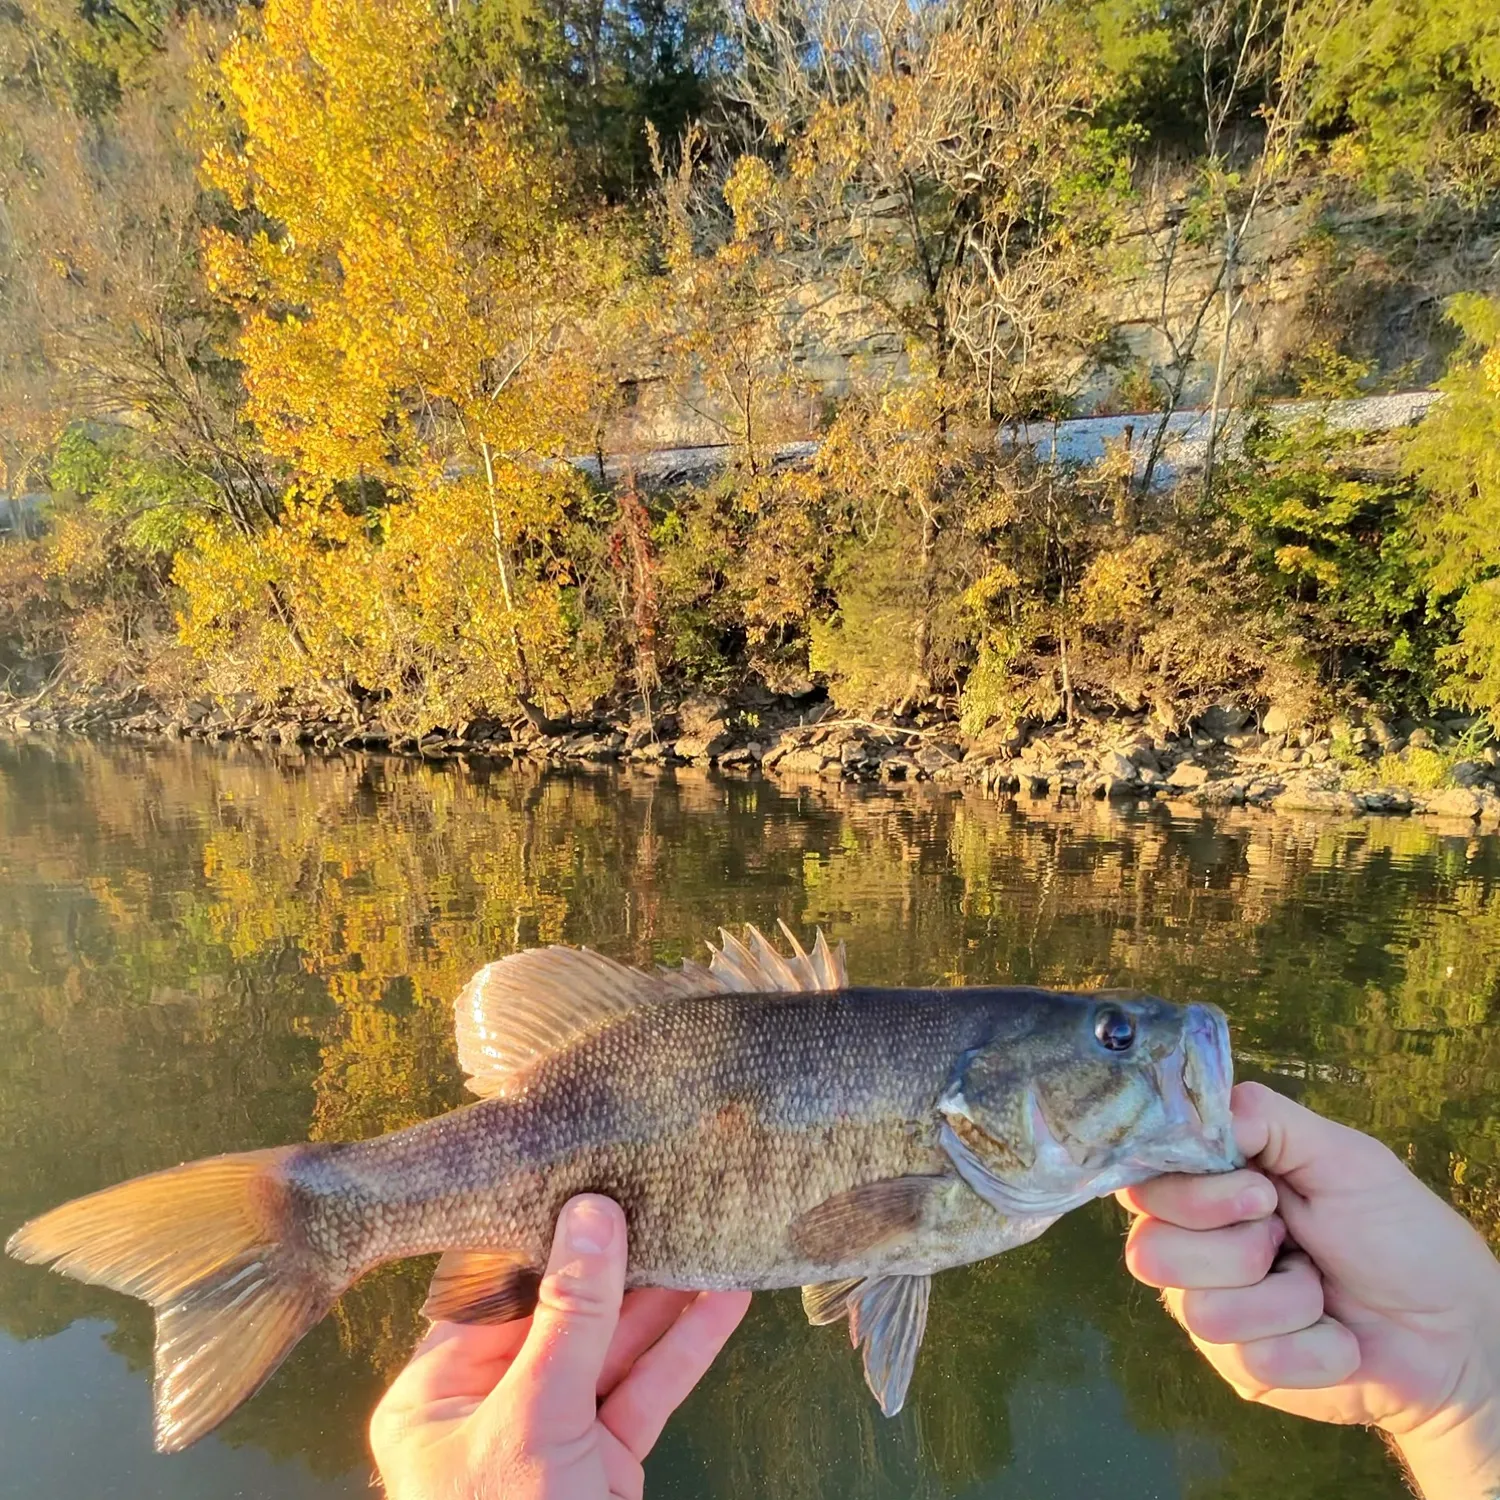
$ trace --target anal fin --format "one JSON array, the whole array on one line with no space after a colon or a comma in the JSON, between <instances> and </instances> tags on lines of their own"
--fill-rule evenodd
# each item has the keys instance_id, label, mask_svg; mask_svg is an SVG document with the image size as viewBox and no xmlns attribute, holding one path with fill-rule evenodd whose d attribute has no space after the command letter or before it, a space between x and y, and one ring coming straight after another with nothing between
<instances>
[{"instance_id":1,"label":"anal fin","mask_svg":"<svg viewBox=\"0 0 1500 1500\"><path fill-rule=\"evenodd\" d=\"M848 1297L851 1343L861 1348L866 1381L886 1417L894 1416L903 1406L925 1330L928 1312L931 1278L926 1275L901 1275L871 1278Z\"/></svg>"},{"instance_id":2,"label":"anal fin","mask_svg":"<svg viewBox=\"0 0 1500 1500\"><path fill-rule=\"evenodd\" d=\"M855 1277L845 1279L808 1285L802 1288L802 1302L809 1323L815 1326L824 1326L835 1322L848 1314L848 1294L861 1284L862 1278Z\"/></svg>"},{"instance_id":3,"label":"anal fin","mask_svg":"<svg viewBox=\"0 0 1500 1500\"><path fill-rule=\"evenodd\" d=\"M541 1272L528 1261L509 1252L449 1251L438 1262L422 1312L429 1320L465 1323L505 1323L528 1315L535 1309Z\"/></svg>"}]
</instances>

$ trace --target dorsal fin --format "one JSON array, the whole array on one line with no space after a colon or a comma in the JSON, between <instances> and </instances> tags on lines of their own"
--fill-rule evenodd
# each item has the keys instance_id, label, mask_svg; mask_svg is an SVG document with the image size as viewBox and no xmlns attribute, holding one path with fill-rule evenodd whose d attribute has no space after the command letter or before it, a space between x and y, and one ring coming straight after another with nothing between
<instances>
[{"instance_id":1,"label":"dorsal fin","mask_svg":"<svg viewBox=\"0 0 1500 1500\"><path fill-rule=\"evenodd\" d=\"M473 1092L483 1097L501 1094L534 1063L596 1029L649 1004L713 993L764 993L837 989L847 985L844 944L832 950L820 930L810 954L782 923L793 954L785 958L751 925L743 942L721 929L721 949L709 945L711 958L707 967L686 960L678 969L659 968L650 974L585 949L554 946L515 953L478 971L455 1000L455 1018L459 1060Z\"/></svg>"}]
</instances>

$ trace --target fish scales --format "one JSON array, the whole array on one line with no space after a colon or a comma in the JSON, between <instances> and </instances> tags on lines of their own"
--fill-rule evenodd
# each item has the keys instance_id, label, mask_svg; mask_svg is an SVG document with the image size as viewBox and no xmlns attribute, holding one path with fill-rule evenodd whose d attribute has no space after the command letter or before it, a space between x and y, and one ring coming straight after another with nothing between
<instances>
[{"instance_id":1,"label":"fish scales","mask_svg":"<svg viewBox=\"0 0 1500 1500\"><path fill-rule=\"evenodd\" d=\"M986 1037L1022 1030L1039 1000L1022 990L846 990L840 992L696 997L644 1009L541 1062L514 1097L487 1100L391 1136L310 1157L306 1166L313 1222L326 1213L331 1227L320 1239L349 1267L451 1248L516 1250L543 1264L558 1210L581 1190L605 1193L623 1204L629 1225L632 1285L769 1289L850 1272L851 1262L817 1263L796 1253L790 1227L810 1208L861 1183L906 1175L952 1173L939 1145L936 1103L960 1055ZM999 1217L978 1198L955 1226L961 1234Z\"/></svg>"},{"instance_id":2,"label":"fish scales","mask_svg":"<svg viewBox=\"0 0 1500 1500\"><path fill-rule=\"evenodd\" d=\"M585 950L556 947L518 952L479 971L454 1001L459 1059L480 1102L368 1142L297 1145L182 1164L67 1203L22 1226L6 1245L12 1255L143 1298L156 1309L155 1442L163 1452L188 1447L249 1398L346 1288L378 1263L442 1251L425 1309L432 1318L501 1322L531 1311L559 1209L579 1191L603 1192L621 1202L629 1225L628 1285L692 1289L800 1287L811 1322L847 1321L871 1390L888 1416L902 1409L925 1328L931 1274L1021 1245L1078 1204L1165 1171L1225 1171L1241 1163L1230 1129L1228 1025L1216 1008L1102 991L1090 994L1011 987L897 989L850 986L842 954L823 940L783 955L752 927L743 942L725 932L709 963L644 973Z\"/></svg>"}]
</instances>

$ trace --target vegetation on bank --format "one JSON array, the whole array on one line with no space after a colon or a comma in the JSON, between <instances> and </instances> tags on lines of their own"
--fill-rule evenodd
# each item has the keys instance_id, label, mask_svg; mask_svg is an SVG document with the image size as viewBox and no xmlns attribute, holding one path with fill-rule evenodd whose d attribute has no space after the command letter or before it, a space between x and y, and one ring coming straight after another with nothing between
<instances>
[{"instance_id":1,"label":"vegetation on bank","mask_svg":"<svg viewBox=\"0 0 1500 1500\"><path fill-rule=\"evenodd\" d=\"M1375 450L1309 423L1290 431L1255 421L1233 455L1217 436L1226 412L1274 393L1351 394L1380 378L1348 309L1372 272L1336 227L1377 201L1404 231L1386 261L1411 268L1427 246L1491 233L1500 207L1500 23L1485 0L1429 8L1402 0L951 0L914 10L893 0L613 0L608 4L315 0L113 8L21 0L1 18L4 225L0 225L0 450L10 493L52 492L46 534L0 545L0 644L14 687L144 685L161 700L229 693L364 712L406 735L488 714L552 726L685 688L818 681L850 713L903 715L939 703L968 729L1121 707L1177 725L1227 693L1315 717L1354 697L1393 712L1500 711L1500 305L1483 287L1449 302L1453 349L1444 399L1409 440ZM718 480L668 490L592 482L569 457L614 449L645 378L715 425L733 459ZM1064 412L1111 368L1117 406L1141 412L1137 444L1086 470L1043 468L996 445L1001 424ZM1282 210L1313 203L1300 253L1320 267L1305 340L1274 357L1251 336ZM1215 418L1204 474L1159 486L1164 417L1198 392ZM804 373L853 329L900 360L828 403ZM1125 355L1118 307L1128 287L1141 305L1152 358ZM779 441L814 434L822 441L805 465L772 462Z\"/></svg>"}]
</instances>

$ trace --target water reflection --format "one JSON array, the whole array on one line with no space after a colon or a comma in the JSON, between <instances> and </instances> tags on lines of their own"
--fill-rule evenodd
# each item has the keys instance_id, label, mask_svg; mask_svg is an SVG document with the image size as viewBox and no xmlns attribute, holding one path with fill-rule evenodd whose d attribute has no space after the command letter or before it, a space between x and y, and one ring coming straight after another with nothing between
<instances>
[{"instance_id":1,"label":"water reflection","mask_svg":"<svg viewBox=\"0 0 1500 1500\"><path fill-rule=\"evenodd\" d=\"M721 923L786 921L848 939L852 975L871 982L1125 983L1228 1008L1242 1056L1329 1113L1380 1133L1492 1233L1500 1232L1497 987L1500 971L1499 853L1493 841L1439 835L1413 822L1182 821L1102 807L1027 810L937 791L886 792L641 774L549 777L477 764L307 759L293 752L25 744L0 745L0 1002L9 1044L0 1054L0 1228L68 1196L188 1157L297 1139L356 1137L410 1123L460 1101L449 1019L452 995L480 962L536 941L582 941L627 961L669 961L694 950ZM1025 1251L940 1279L910 1407L893 1423L878 1417L839 1331L806 1326L795 1295L761 1298L744 1332L664 1440L649 1477L653 1497L1165 1497L1403 1495L1374 1442L1245 1409L1207 1375L1119 1264L1120 1217L1103 1203L1077 1213ZM424 1266L392 1267L356 1289L260 1395L188 1461L146 1453L149 1317L125 1300L0 1260L0 1440L13 1493L26 1499L94 1488L105 1495L350 1495L366 1484L362 1420L415 1335ZM66 1434L65 1412L87 1432L130 1428L128 1463Z\"/></svg>"}]
</instances>

